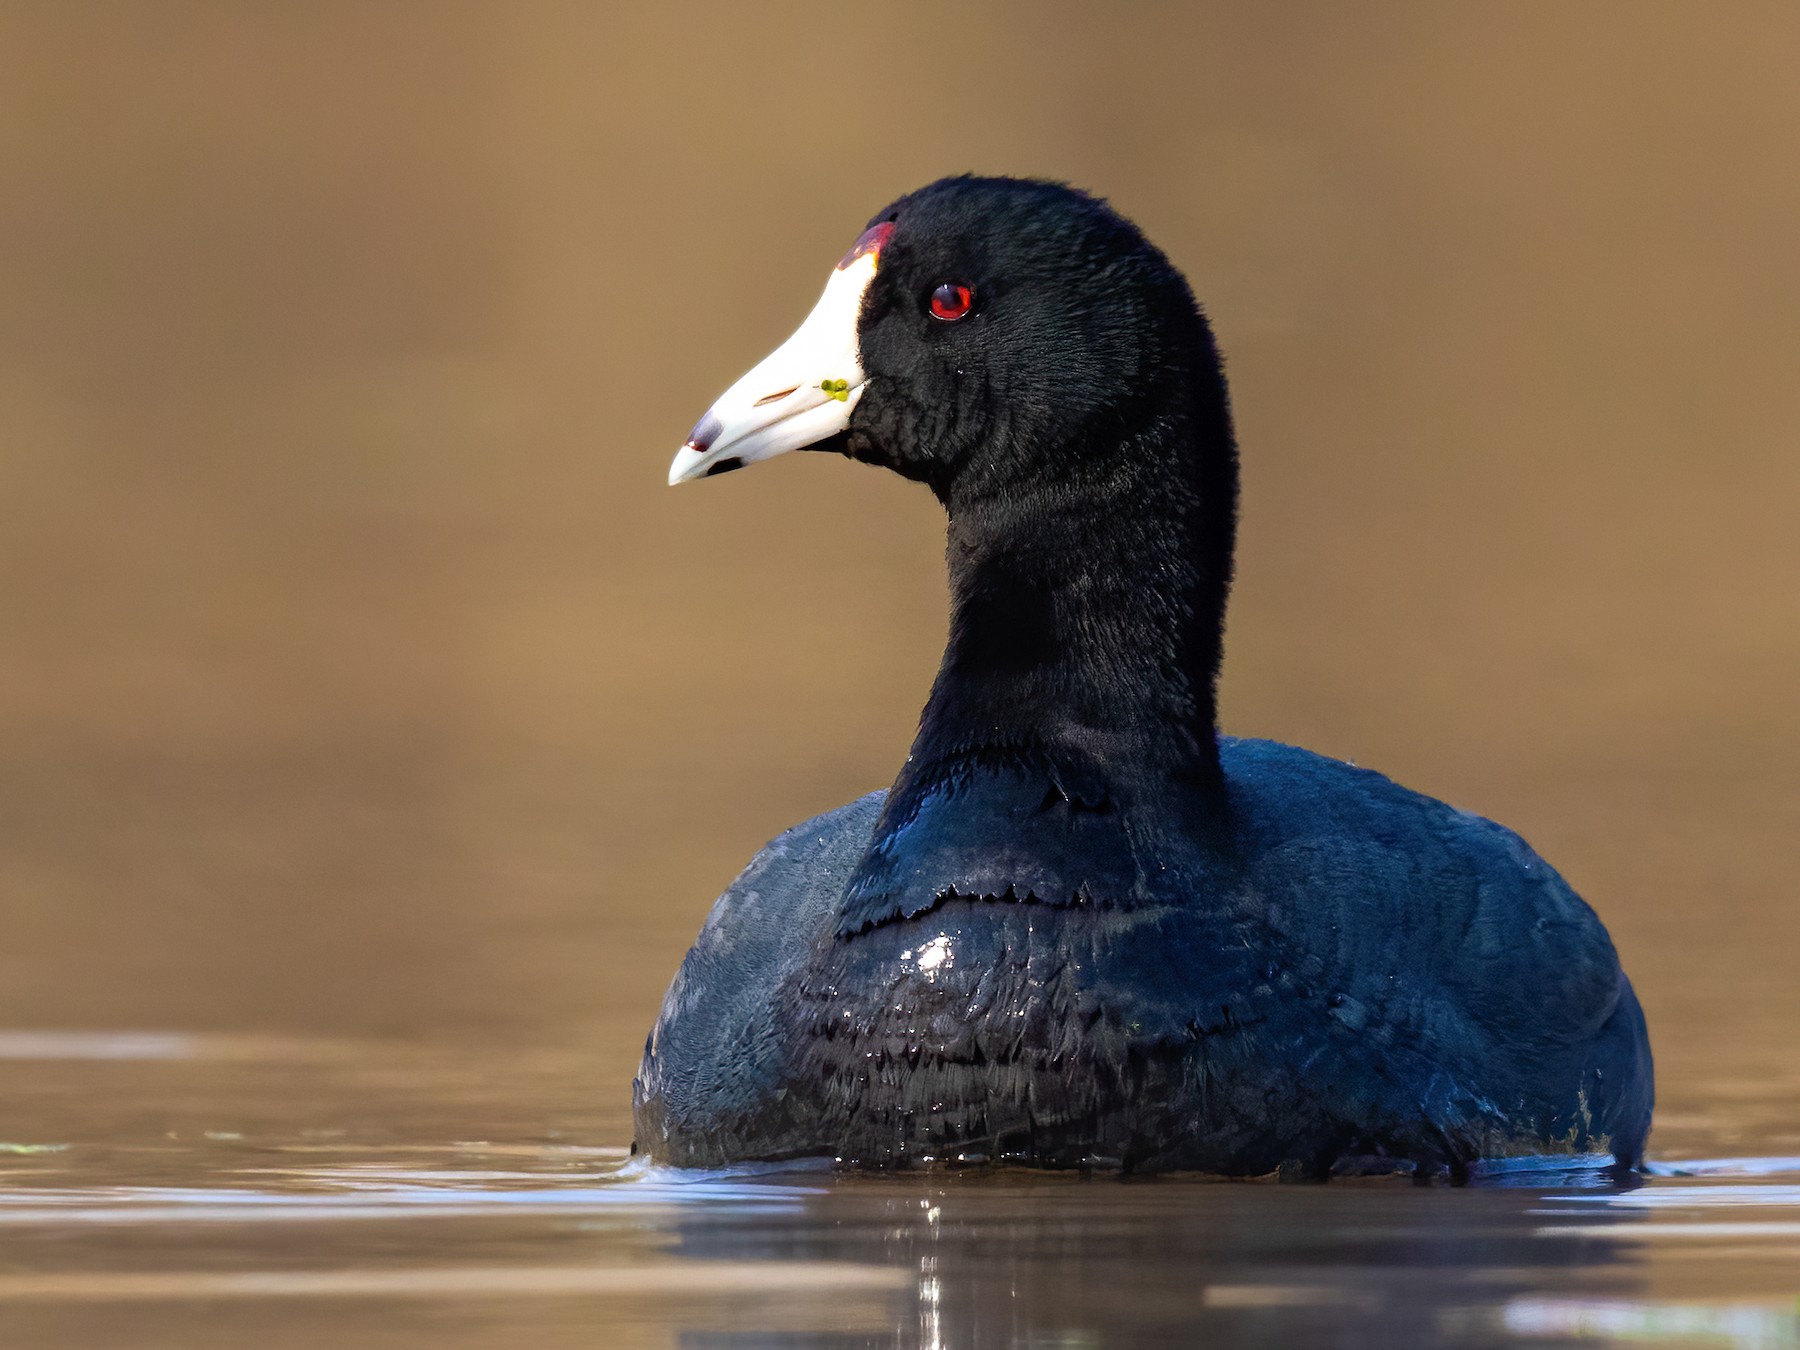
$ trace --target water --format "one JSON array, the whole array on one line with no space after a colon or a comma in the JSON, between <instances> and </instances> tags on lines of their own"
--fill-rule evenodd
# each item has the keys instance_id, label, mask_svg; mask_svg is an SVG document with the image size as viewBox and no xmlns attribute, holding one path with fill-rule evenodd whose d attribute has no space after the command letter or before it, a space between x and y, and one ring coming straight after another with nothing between
<instances>
[{"instance_id":1,"label":"water","mask_svg":"<svg viewBox=\"0 0 1800 1350\"><path fill-rule=\"evenodd\" d=\"M39 1347L873 1345L1796 1344L1800 854L1799 251L1800 11L1791 6L1176 5L719 5L166 3L0 5L0 1344ZM1647 1009L1659 1074L1654 1177L1626 1192L1577 1175L1456 1191L1378 1182L1302 1187L1003 1176L668 1178L629 1169L629 1079L659 998L711 900L763 840L894 778L942 647L942 517L920 489L806 454L670 492L667 461L700 410L798 321L868 214L901 191L960 168L1066 176L1111 196L1191 275L1227 352L1243 449L1245 504L1222 691L1225 727L1350 758L1519 829L1603 914Z\"/></svg>"},{"instance_id":2,"label":"water","mask_svg":"<svg viewBox=\"0 0 1800 1350\"><path fill-rule=\"evenodd\" d=\"M1772 1350L1800 1345L1800 1157L1697 1158L1660 1164L1643 1182L1620 1187L1599 1170L1514 1167L1463 1190L1383 1179L1314 1185L969 1172L854 1177L814 1168L685 1175L630 1160L616 1124L582 1129L579 1055L498 1056L402 1043L134 1034L0 1034L13 1100L35 1103L0 1141L0 1314L10 1343L51 1346L953 1346L1546 1344L1630 1342Z\"/></svg>"}]
</instances>

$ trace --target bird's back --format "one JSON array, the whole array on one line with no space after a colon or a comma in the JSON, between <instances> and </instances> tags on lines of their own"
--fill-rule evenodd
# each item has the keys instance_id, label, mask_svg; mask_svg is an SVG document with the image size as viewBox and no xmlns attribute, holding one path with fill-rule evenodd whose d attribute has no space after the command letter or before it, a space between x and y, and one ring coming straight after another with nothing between
<instances>
[{"instance_id":1,"label":"bird's back","mask_svg":"<svg viewBox=\"0 0 1800 1350\"><path fill-rule=\"evenodd\" d=\"M664 1002L636 1090L639 1143L656 1157L691 1165L824 1154L871 1162L967 1155L1056 1164L1112 1159L1131 1167L1261 1173L1285 1165L1320 1174L1347 1160L1384 1157L1452 1168L1501 1153L1610 1150L1635 1163L1649 1124L1650 1069L1641 1016L1602 925L1567 885L1512 832L1354 767L1269 741L1221 740L1230 816L1226 847L1185 860L1161 881L1163 897L1128 909L953 898L921 914L841 937L843 889L865 851L884 797L877 793L788 831L765 849L720 899Z\"/></svg>"}]
</instances>

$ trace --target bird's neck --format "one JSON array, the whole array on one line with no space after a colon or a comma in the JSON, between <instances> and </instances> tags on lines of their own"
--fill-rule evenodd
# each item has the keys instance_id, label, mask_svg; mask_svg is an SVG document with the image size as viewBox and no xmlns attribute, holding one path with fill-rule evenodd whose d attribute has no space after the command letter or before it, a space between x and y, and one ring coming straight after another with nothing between
<instances>
[{"instance_id":1,"label":"bird's neck","mask_svg":"<svg viewBox=\"0 0 1800 1350\"><path fill-rule=\"evenodd\" d=\"M983 503L951 515L948 537L951 608L949 641L906 769L898 785L1012 760L1037 761L1104 779L1116 799L1171 783L1204 789L1217 783L1215 677L1220 655L1220 600L1207 594L1204 554L1180 496L1148 466L1127 463L1071 490Z\"/></svg>"},{"instance_id":2,"label":"bird's neck","mask_svg":"<svg viewBox=\"0 0 1800 1350\"><path fill-rule=\"evenodd\" d=\"M1072 904L1080 896L1123 905L1144 892L1147 860L1169 839L1205 836L1224 810L1214 697L1235 516L1235 457L1222 404L1210 424L1188 416L1159 416L1109 455L1089 456L1049 481L1003 491L948 494L951 607L949 642L909 757L892 789L868 852L847 894L845 931L929 908L930 896L968 890ZM987 837L1009 841L1010 857L985 847L968 821L986 818Z\"/></svg>"}]
</instances>

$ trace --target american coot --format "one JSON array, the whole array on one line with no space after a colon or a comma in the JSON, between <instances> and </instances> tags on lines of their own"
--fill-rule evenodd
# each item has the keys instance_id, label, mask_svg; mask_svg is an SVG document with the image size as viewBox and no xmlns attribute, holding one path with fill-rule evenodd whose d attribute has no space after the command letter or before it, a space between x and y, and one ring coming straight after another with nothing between
<instances>
[{"instance_id":1,"label":"american coot","mask_svg":"<svg viewBox=\"0 0 1800 1350\"><path fill-rule=\"evenodd\" d=\"M1102 201L1053 183L958 176L930 185L883 210L838 265L814 311L789 340L720 398L673 461L672 484L801 448L834 450L928 484L949 514L950 638L913 747L893 786L796 827L769 844L719 899L668 992L633 1089L637 1145L653 1159L688 1167L819 1156L865 1166L960 1160L1313 1177L1366 1168L1463 1177L1479 1159L1609 1153L1617 1167L1638 1165L1651 1120L1652 1064L1641 1010L1601 922L1557 874L1511 831L1352 766L1282 744L1218 736L1214 694L1233 551L1237 457L1219 356L1187 284L1165 257Z\"/></svg>"}]
</instances>

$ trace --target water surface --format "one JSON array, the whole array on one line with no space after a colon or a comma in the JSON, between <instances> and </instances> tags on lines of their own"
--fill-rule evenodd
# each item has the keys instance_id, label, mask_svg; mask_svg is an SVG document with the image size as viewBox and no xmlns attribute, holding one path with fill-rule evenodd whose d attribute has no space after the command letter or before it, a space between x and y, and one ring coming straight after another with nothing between
<instances>
[{"instance_id":1,"label":"water surface","mask_svg":"<svg viewBox=\"0 0 1800 1350\"><path fill-rule=\"evenodd\" d=\"M0 1034L15 1097L34 1103L0 1145L0 1318L16 1344L88 1346L954 1346L1543 1344L1623 1342L1760 1348L1800 1347L1800 1158L1768 1155L1662 1161L1643 1181L1621 1186L1600 1169L1516 1167L1464 1189L1383 1179L1311 1185L977 1171L856 1177L818 1168L682 1174L629 1160L621 1119L590 1117L579 1090L581 1055L498 1056L415 1044L142 1034Z\"/></svg>"}]
</instances>

